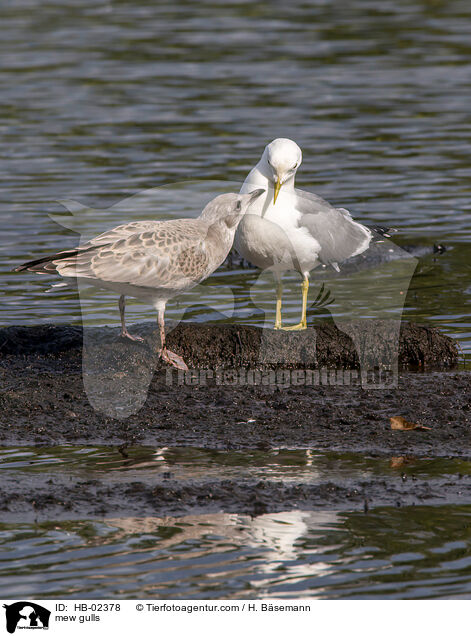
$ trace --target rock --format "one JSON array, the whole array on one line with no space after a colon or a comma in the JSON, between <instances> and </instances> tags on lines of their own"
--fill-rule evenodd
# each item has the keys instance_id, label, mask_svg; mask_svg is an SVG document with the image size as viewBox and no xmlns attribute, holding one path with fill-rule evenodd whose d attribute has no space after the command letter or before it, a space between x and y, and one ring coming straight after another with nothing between
<instances>
[{"instance_id":1,"label":"rock","mask_svg":"<svg viewBox=\"0 0 471 636\"><path fill-rule=\"evenodd\" d=\"M435 328L408 322L370 320L366 321L345 321L340 328L332 322L324 322L300 332L289 332L235 324L169 323L167 346L183 356L190 368L310 368L333 368L352 369L361 367L370 369L392 366L397 362L402 367L453 368L458 362L458 352L455 342ZM155 323L141 323L130 330L144 337L148 346L125 342L120 343L120 348L108 346L118 341L118 329L106 327L87 327L84 333L81 327L45 325L39 326L13 326L0 329L0 357L30 355L72 357L79 355L82 349L84 336L87 344L104 356L118 355L121 350L131 362L146 359L149 364L159 346L158 332Z\"/></svg>"}]
</instances>

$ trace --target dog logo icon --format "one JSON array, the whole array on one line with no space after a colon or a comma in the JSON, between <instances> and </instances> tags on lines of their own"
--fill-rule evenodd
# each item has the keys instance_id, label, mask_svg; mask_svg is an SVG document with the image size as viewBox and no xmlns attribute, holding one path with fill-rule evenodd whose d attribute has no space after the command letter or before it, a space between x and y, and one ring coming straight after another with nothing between
<instances>
[{"instance_id":1,"label":"dog logo icon","mask_svg":"<svg viewBox=\"0 0 471 636\"><path fill-rule=\"evenodd\" d=\"M35 603L28 601L22 601L8 605L4 605L6 616L6 626L8 633L13 634L16 629L49 629L49 620L51 612L47 609Z\"/></svg>"}]
</instances>

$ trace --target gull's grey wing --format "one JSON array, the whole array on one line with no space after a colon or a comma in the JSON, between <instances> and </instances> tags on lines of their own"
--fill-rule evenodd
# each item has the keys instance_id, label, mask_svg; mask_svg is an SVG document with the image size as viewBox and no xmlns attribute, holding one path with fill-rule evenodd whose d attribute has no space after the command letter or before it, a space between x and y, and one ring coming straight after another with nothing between
<instances>
[{"instance_id":1,"label":"gull's grey wing","mask_svg":"<svg viewBox=\"0 0 471 636\"><path fill-rule=\"evenodd\" d=\"M322 247L319 253L319 259L322 263L331 265L338 270L338 264L351 257L361 253L367 249L372 237L371 231L366 227L354 221L347 210L340 208L335 208L322 198L310 192L295 190L296 196L296 208L302 215L299 223L300 227L306 228Z\"/></svg>"},{"instance_id":2,"label":"gull's grey wing","mask_svg":"<svg viewBox=\"0 0 471 636\"><path fill-rule=\"evenodd\" d=\"M61 276L114 283L124 283L142 287L176 289L183 288L204 279L210 273L211 261L206 245L208 230L206 226L194 218L160 222L153 230L128 235L113 242L94 246L89 244L72 256L61 259L60 254L51 263Z\"/></svg>"}]
</instances>

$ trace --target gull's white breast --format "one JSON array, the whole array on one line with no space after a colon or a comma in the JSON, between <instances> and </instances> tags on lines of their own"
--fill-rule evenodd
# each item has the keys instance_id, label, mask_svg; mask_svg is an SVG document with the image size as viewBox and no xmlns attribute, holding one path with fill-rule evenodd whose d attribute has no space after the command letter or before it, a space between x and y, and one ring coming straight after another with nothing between
<instances>
[{"instance_id":1,"label":"gull's white breast","mask_svg":"<svg viewBox=\"0 0 471 636\"><path fill-rule=\"evenodd\" d=\"M235 238L234 244L238 252L246 259L262 269L274 268L280 271L294 269L304 273L309 271L319 264L318 255L321 248L319 242L311 235L307 229L299 225L301 214L296 208L296 198L294 193L280 191L276 204L273 204L274 188L255 168L248 176L241 189L241 193L247 193L258 187L266 188L266 193L260 196L252 205L240 222Z\"/></svg>"}]
</instances>

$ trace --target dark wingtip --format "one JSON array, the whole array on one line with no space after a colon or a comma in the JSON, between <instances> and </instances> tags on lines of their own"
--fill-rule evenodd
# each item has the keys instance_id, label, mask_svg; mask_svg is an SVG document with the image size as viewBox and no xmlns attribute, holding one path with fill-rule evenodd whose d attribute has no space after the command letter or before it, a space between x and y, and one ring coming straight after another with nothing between
<instances>
[{"instance_id":1,"label":"dark wingtip","mask_svg":"<svg viewBox=\"0 0 471 636\"><path fill-rule=\"evenodd\" d=\"M67 250L54 254L27 262L16 267L11 271L17 272L26 271L24 270L39 271L37 270L32 270L32 268L36 268L37 266L46 264L56 260L60 260L71 257L76 256L80 252L89 251L97 247L92 245L92 246L86 249L75 249Z\"/></svg>"}]
</instances>

